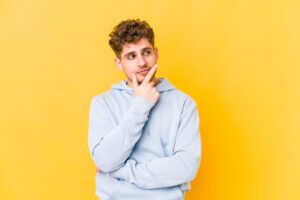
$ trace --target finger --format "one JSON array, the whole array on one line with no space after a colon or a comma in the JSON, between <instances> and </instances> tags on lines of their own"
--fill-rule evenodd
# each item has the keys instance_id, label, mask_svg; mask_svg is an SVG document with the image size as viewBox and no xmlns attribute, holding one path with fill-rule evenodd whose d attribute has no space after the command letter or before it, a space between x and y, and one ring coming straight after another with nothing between
<instances>
[{"instance_id":1,"label":"finger","mask_svg":"<svg viewBox=\"0 0 300 200\"><path fill-rule=\"evenodd\" d=\"M157 64L155 64L148 73L143 82L141 83L144 84L150 81L155 72L157 68Z\"/></svg>"},{"instance_id":2,"label":"finger","mask_svg":"<svg viewBox=\"0 0 300 200\"><path fill-rule=\"evenodd\" d=\"M136 75L133 73L132 74L132 80L133 88L139 87L138 86L138 84Z\"/></svg>"},{"instance_id":3,"label":"finger","mask_svg":"<svg viewBox=\"0 0 300 200\"><path fill-rule=\"evenodd\" d=\"M149 83L149 84L152 88L155 84L155 80L153 80L153 77L152 77Z\"/></svg>"}]
</instances>

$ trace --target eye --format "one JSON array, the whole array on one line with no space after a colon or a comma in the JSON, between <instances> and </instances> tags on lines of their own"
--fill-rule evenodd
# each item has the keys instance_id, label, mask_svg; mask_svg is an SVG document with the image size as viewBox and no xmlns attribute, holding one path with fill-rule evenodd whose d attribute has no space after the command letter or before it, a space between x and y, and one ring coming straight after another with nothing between
<instances>
[{"instance_id":1,"label":"eye","mask_svg":"<svg viewBox=\"0 0 300 200\"><path fill-rule=\"evenodd\" d=\"M134 54L130 54L126 56L128 60L132 60L137 56Z\"/></svg>"},{"instance_id":2,"label":"eye","mask_svg":"<svg viewBox=\"0 0 300 200\"><path fill-rule=\"evenodd\" d=\"M150 55L152 53L151 50L145 50L143 53L144 56Z\"/></svg>"}]
</instances>

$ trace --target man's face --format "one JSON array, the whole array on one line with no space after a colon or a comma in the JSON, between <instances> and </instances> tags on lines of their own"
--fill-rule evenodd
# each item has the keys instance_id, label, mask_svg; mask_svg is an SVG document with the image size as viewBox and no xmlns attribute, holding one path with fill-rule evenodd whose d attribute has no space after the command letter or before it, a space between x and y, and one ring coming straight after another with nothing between
<instances>
[{"instance_id":1,"label":"man's face","mask_svg":"<svg viewBox=\"0 0 300 200\"><path fill-rule=\"evenodd\" d=\"M158 57L158 53L157 48L154 48L151 43L149 43L148 39L144 38L141 39L135 43L126 43L123 45L123 49L120 55L120 58L116 58L116 63L119 69L124 71L125 74L128 79L129 85L131 85L132 81L132 73L135 73L139 84L144 80L147 74L152 67L156 64ZM155 74L152 76L155 77Z\"/></svg>"}]
</instances>

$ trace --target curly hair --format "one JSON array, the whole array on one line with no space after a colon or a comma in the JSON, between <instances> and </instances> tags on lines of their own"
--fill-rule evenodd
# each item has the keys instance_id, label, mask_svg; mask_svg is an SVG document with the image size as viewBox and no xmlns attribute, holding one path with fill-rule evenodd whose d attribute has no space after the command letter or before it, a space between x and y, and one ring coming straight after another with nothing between
<instances>
[{"instance_id":1,"label":"curly hair","mask_svg":"<svg viewBox=\"0 0 300 200\"><path fill-rule=\"evenodd\" d=\"M123 45L126 43L134 43L138 41L143 38L146 38L154 47L154 34L153 30L146 21L142 21L138 19L130 19L122 21L118 24L118 25L114 27L113 31L109 34L110 39L109 40L109 44L118 58L120 55L123 49Z\"/></svg>"}]
</instances>

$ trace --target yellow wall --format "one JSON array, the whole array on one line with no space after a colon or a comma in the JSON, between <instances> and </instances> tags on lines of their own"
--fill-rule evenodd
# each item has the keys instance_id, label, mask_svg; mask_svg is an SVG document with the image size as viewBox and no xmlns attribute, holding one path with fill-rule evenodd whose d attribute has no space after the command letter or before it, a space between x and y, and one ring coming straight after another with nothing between
<instances>
[{"instance_id":1,"label":"yellow wall","mask_svg":"<svg viewBox=\"0 0 300 200\"><path fill-rule=\"evenodd\" d=\"M156 31L156 41L160 54L158 75L168 77L176 86L192 96L197 102L201 118L201 131L203 142L203 159L199 173L192 185L192 190L187 196L187 200L205 199L214 200L267 200L300 200L300 158L300 129L299 125L300 101L300 25L300 1L296 0L239 0L159 1L81 1L29 0L25 1L1 0L0 5L0 87L1 91L0 116L0 199L11 200L69 200L96 199L94 192L94 168L87 149L87 128L89 107L92 96L109 89L112 83L119 82L124 77L113 63L113 53L108 45L108 35L112 28L121 20L129 18L147 19Z\"/></svg>"}]
</instances>

